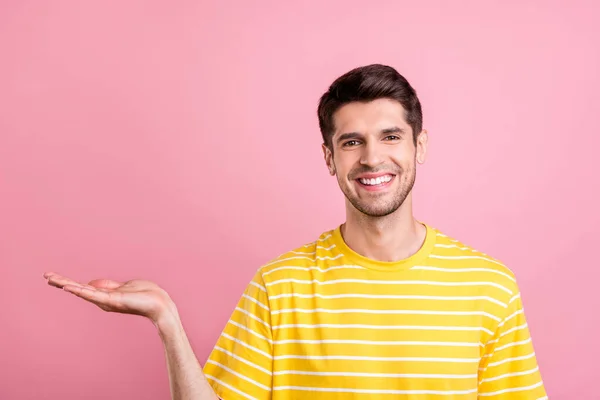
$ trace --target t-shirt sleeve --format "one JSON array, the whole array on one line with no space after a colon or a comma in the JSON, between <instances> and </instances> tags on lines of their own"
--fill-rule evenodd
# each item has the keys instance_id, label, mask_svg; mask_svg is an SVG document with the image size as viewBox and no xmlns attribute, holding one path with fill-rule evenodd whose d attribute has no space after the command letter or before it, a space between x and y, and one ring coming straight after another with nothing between
<instances>
[{"instance_id":1,"label":"t-shirt sleeve","mask_svg":"<svg viewBox=\"0 0 600 400\"><path fill-rule=\"evenodd\" d=\"M203 368L205 376L219 397L224 400L251 399L271 399L273 347L269 301L266 288L259 270L246 288Z\"/></svg>"},{"instance_id":2,"label":"t-shirt sleeve","mask_svg":"<svg viewBox=\"0 0 600 400\"><path fill-rule=\"evenodd\" d=\"M526 319L518 286L515 295L510 299L505 317L499 324L494 336L487 344L479 367L479 399L500 400L547 400L547 395L543 383Z\"/></svg>"}]
</instances>

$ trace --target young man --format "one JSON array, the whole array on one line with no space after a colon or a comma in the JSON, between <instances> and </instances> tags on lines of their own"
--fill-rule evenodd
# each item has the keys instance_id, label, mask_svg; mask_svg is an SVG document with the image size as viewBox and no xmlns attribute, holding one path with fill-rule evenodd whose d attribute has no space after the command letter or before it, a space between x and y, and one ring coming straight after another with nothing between
<instances>
[{"instance_id":1,"label":"young man","mask_svg":"<svg viewBox=\"0 0 600 400\"><path fill-rule=\"evenodd\" d=\"M346 399L389 398L413 399L446 398L466 399L470 398L547 400L525 317L518 287L513 273L499 261L474 249L413 218L412 195L417 163L425 162L428 137L422 126L422 110L415 91L395 69L380 64L355 69L337 79L322 97L318 109L325 161L331 175L335 176L346 199L346 222L319 236L317 240L285 254L261 267L248 285L203 369L194 356L172 301L156 284L146 281L119 282L100 280L83 285L51 273L45 275L49 283L94 303L105 310L146 316L154 322L164 342L173 398L178 399Z\"/></svg>"}]
</instances>

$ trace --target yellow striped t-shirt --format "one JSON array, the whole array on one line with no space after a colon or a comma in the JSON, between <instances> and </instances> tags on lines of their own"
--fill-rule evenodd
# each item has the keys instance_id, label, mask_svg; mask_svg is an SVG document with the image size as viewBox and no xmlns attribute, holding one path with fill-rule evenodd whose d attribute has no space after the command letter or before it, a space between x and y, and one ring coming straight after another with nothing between
<instances>
[{"instance_id":1,"label":"yellow striped t-shirt","mask_svg":"<svg viewBox=\"0 0 600 400\"><path fill-rule=\"evenodd\" d=\"M443 234L428 224L426 238L420 251L400 262L380 262L361 256L346 245L338 227L323 234L314 242L282 255L259 269L243 294L204 366L204 373L218 395L224 400L245 399L386 399L517 399L538 400L547 399L514 274L499 261Z\"/></svg>"}]
</instances>

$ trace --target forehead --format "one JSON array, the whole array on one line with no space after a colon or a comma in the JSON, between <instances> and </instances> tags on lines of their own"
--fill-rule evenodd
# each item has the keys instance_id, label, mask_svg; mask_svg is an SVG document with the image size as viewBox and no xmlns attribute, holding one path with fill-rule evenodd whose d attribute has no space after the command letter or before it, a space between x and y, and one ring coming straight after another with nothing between
<instances>
[{"instance_id":1,"label":"forehead","mask_svg":"<svg viewBox=\"0 0 600 400\"><path fill-rule=\"evenodd\" d=\"M335 128L334 135L346 132L355 132L368 133L390 128L395 126L410 131L410 127L406 121L406 112L402 105L397 101L390 99L379 99L368 102L354 102L346 104L337 110L333 116L333 120Z\"/></svg>"}]
</instances>

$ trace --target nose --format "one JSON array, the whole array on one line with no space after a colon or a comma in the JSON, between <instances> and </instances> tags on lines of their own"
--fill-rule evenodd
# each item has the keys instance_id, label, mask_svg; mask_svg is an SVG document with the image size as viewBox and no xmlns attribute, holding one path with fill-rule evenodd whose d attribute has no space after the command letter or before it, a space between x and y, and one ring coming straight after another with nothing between
<instances>
[{"instance_id":1,"label":"nose","mask_svg":"<svg viewBox=\"0 0 600 400\"><path fill-rule=\"evenodd\" d=\"M383 158L380 150L377 145L376 141L367 142L363 147L360 162L363 165L374 167L382 163Z\"/></svg>"}]
</instances>

